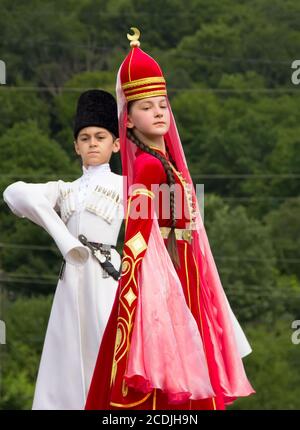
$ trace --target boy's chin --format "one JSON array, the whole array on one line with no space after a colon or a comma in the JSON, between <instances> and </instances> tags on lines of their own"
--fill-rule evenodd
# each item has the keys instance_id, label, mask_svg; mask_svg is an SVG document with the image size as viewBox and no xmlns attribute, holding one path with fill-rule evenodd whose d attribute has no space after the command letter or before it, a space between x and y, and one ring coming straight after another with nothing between
<instances>
[{"instance_id":1,"label":"boy's chin","mask_svg":"<svg viewBox=\"0 0 300 430\"><path fill-rule=\"evenodd\" d=\"M109 163L109 160L89 160L85 163L90 166L95 166L107 163Z\"/></svg>"}]
</instances>

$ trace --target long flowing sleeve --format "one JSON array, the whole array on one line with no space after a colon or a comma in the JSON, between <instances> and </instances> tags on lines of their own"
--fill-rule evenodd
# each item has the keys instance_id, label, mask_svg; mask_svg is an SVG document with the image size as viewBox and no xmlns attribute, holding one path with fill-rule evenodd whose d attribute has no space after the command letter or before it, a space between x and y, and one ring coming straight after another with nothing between
<instances>
[{"instance_id":1,"label":"long flowing sleeve","mask_svg":"<svg viewBox=\"0 0 300 430\"><path fill-rule=\"evenodd\" d=\"M131 193L128 199L127 206L127 210L125 222L125 238L122 263L122 274L121 283L123 288L130 283L133 292L135 288L137 273L140 263L147 249L150 234L153 221L153 217L155 205L154 200L155 196L152 185L156 184L158 185L165 181L166 177L164 170L160 161L152 156L145 155L137 158L135 164L134 169L135 173Z\"/></svg>"},{"instance_id":2,"label":"long flowing sleeve","mask_svg":"<svg viewBox=\"0 0 300 430\"><path fill-rule=\"evenodd\" d=\"M72 235L65 224L59 216L55 209L57 207L59 196L59 181L51 181L44 184L38 184L26 183L22 181L18 181L8 186L3 193L4 200L15 215L22 218L26 218L45 229L51 236L57 245L62 255L67 262L76 265L80 265L85 263L89 256L89 252L87 248L83 246L79 240Z\"/></svg>"}]
</instances>

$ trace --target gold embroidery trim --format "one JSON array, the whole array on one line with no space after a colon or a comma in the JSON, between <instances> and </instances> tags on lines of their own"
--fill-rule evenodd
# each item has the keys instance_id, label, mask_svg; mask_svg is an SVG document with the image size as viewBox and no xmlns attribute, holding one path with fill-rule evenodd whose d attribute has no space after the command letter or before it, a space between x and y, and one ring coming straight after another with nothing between
<instances>
[{"instance_id":1,"label":"gold embroidery trim","mask_svg":"<svg viewBox=\"0 0 300 430\"><path fill-rule=\"evenodd\" d=\"M123 276L128 273L128 272L130 268L130 263L127 261L122 261L121 269L122 275Z\"/></svg>"},{"instance_id":2,"label":"gold embroidery trim","mask_svg":"<svg viewBox=\"0 0 300 430\"><path fill-rule=\"evenodd\" d=\"M110 403L111 406L119 407L122 408L133 407L138 405L144 402L149 398L152 393L153 392L149 392L144 398L139 401L133 403L127 404L122 404L111 402Z\"/></svg>"},{"instance_id":3,"label":"gold embroidery trim","mask_svg":"<svg viewBox=\"0 0 300 430\"><path fill-rule=\"evenodd\" d=\"M214 397L212 397L212 399L214 410L216 410L216 406Z\"/></svg>"},{"instance_id":4,"label":"gold embroidery trim","mask_svg":"<svg viewBox=\"0 0 300 430\"><path fill-rule=\"evenodd\" d=\"M139 188L134 190L131 196L134 197L132 196L140 195L144 195L150 197L152 199L153 199L155 195L154 194L154 193L147 189L143 188Z\"/></svg>"},{"instance_id":5,"label":"gold embroidery trim","mask_svg":"<svg viewBox=\"0 0 300 430\"><path fill-rule=\"evenodd\" d=\"M156 410L156 396L157 392L156 394L156 389L155 387L153 394L153 404L152 409L155 410Z\"/></svg>"},{"instance_id":6,"label":"gold embroidery trim","mask_svg":"<svg viewBox=\"0 0 300 430\"><path fill-rule=\"evenodd\" d=\"M118 326L117 330L115 342L113 359L111 375L110 386L111 386L114 384L117 371L117 363L115 359L117 349L118 349L122 341L122 332L120 328Z\"/></svg>"},{"instance_id":7,"label":"gold embroidery trim","mask_svg":"<svg viewBox=\"0 0 300 430\"><path fill-rule=\"evenodd\" d=\"M122 393L123 397L126 397L128 393L128 386L126 384L125 378L122 383Z\"/></svg>"},{"instance_id":8,"label":"gold embroidery trim","mask_svg":"<svg viewBox=\"0 0 300 430\"><path fill-rule=\"evenodd\" d=\"M159 151L165 156L166 156L166 153L161 149L155 146L152 145L148 146L152 149Z\"/></svg>"},{"instance_id":9,"label":"gold embroidery trim","mask_svg":"<svg viewBox=\"0 0 300 430\"><path fill-rule=\"evenodd\" d=\"M156 84L154 85L150 85L144 86L140 88L135 88L130 90L126 90L125 93L126 95L130 95L130 94L140 90L147 91L151 89L159 89L163 90L165 88L160 84Z\"/></svg>"},{"instance_id":10,"label":"gold embroidery trim","mask_svg":"<svg viewBox=\"0 0 300 430\"><path fill-rule=\"evenodd\" d=\"M125 222L125 231L126 233L128 221L130 209L131 199L131 197L129 197L127 203L127 210Z\"/></svg>"},{"instance_id":11,"label":"gold embroidery trim","mask_svg":"<svg viewBox=\"0 0 300 430\"><path fill-rule=\"evenodd\" d=\"M133 57L134 49L133 49L131 53L130 60L129 59L128 71L129 79L131 82L131 75L130 71L132 58Z\"/></svg>"},{"instance_id":12,"label":"gold embroidery trim","mask_svg":"<svg viewBox=\"0 0 300 430\"><path fill-rule=\"evenodd\" d=\"M189 197L191 194L189 190L188 190L186 186L187 184L181 173L177 171L170 161L169 163L170 167L171 167L178 177L183 187L186 200L188 204L189 213L190 221L191 223L193 216L193 210Z\"/></svg>"},{"instance_id":13,"label":"gold embroidery trim","mask_svg":"<svg viewBox=\"0 0 300 430\"><path fill-rule=\"evenodd\" d=\"M188 295L189 303L189 308L191 311L191 299L190 295L189 278L187 264L187 243L183 244L185 245L184 251L185 265L186 274L187 284Z\"/></svg>"},{"instance_id":14,"label":"gold embroidery trim","mask_svg":"<svg viewBox=\"0 0 300 430\"><path fill-rule=\"evenodd\" d=\"M165 79L162 77L150 77L146 78L143 78L132 81L129 82L122 85L123 90L127 89L128 88L132 88L137 86L149 84L166 83ZM131 80L130 76L129 77Z\"/></svg>"},{"instance_id":15,"label":"gold embroidery trim","mask_svg":"<svg viewBox=\"0 0 300 430\"><path fill-rule=\"evenodd\" d=\"M166 90L158 91L158 90L156 91L141 93L134 95L133 95L126 97L127 101L137 100L148 97L157 96L162 95L163 96L167 94Z\"/></svg>"}]
</instances>

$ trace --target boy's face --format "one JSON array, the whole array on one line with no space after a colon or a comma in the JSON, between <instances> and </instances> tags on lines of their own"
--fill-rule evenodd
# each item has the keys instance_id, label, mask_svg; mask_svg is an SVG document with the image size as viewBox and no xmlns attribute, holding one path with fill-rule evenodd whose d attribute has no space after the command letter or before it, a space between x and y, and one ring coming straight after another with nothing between
<instances>
[{"instance_id":1,"label":"boy's face","mask_svg":"<svg viewBox=\"0 0 300 430\"><path fill-rule=\"evenodd\" d=\"M119 139L114 139L111 133L105 129L99 127L92 126L81 129L74 144L76 153L81 156L82 162L85 167L98 165L108 163L110 159L113 152L118 152L120 148Z\"/></svg>"}]
</instances>

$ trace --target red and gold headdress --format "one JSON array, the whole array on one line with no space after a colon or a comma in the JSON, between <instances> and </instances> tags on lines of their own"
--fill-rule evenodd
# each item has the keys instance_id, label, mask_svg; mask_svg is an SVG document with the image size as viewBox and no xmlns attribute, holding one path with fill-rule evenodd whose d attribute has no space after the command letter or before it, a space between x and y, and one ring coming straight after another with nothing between
<instances>
[{"instance_id":1,"label":"red and gold headdress","mask_svg":"<svg viewBox=\"0 0 300 430\"><path fill-rule=\"evenodd\" d=\"M164 96L167 94L166 87L166 82L160 67L154 59L139 48L140 44L139 40L140 34L139 30L135 27L130 28L134 31L134 35L127 34L128 39L131 41L130 45L132 49L123 62L121 68L120 73L121 85L125 95L127 102L148 97L160 96Z\"/></svg>"}]
</instances>

